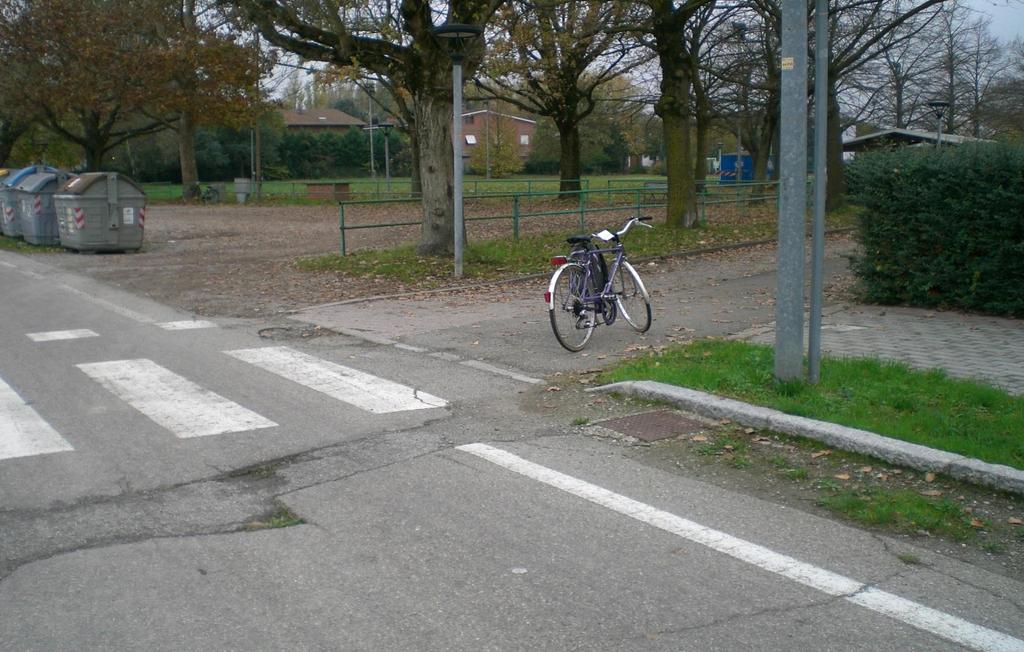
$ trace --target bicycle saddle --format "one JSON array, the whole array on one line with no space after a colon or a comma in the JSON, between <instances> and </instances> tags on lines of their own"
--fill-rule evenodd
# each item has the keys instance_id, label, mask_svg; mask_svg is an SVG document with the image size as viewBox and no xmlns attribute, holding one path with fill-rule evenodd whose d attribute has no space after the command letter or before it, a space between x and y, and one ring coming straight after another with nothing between
<instances>
[{"instance_id":1,"label":"bicycle saddle","mask_svg":"<svg viewBox=\"0 0 1024 652\"><path fill-rule=\"evenodd\" d=\"M592 236L588 234L586 235L574 235L567 238L566 242L570 244L588 243L592 241Z\"/></svg>"}]
</instances>

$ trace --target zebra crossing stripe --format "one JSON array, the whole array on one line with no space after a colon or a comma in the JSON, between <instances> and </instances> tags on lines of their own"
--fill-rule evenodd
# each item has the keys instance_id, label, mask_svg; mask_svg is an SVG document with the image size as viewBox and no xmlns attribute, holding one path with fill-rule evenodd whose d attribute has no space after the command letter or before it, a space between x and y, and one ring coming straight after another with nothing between
<instances>
[{"instance_id":1,"label":"zebra crossing stripe","mask_svg":"<svg viewBox=\"0 0 1024 652\"><path fill-rule=\"evenodd\" d=\"M203 388L147 359L134 359L81 364L76 366L118 397L158 424L166 428L179 438L188 438L247 431L279 425L211 391Z\"/></svg>"},{"instance_id":2,"label":"zebra crossing stripe","mask_svg":"<svg viewBox=\"0 0 1024 652\"><path fill-rule=\"evenodd\" d=\"M72 446L64 439L48 424L8 385L0 379L0 459L23 457L74 450Z\"/></svg>"},{"instance_id":3,"label":"zebra crossing stripe","mask_svg":"<svg viewBox=\"0 0 1024 652\"><path fill-rule=\"evenodd\" d=\"M449 405L446 400L401 384L305 354L289 347L264 347L260 348L226 351L226 354L339 400L376 414L441 407Z\"/></svg>"},{"instance_id":4,"label":"zebra crossing stripe","mask_svg":"<svg viewBox=\"0 0 1024 652\"><path fill-rule=\"evenodd\" d=\"M55 331L32 333L26 334L28 338L36 342L42 342L77 339L92 337L99 337L97 333L89 329L77 329L73 330Z\"/></svg>"}]
</instances>

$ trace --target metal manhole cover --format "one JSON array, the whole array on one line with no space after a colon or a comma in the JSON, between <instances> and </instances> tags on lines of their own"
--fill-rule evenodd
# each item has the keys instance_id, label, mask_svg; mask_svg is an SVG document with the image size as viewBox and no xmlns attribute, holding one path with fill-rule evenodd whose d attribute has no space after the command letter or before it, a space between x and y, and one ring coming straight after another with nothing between
<instances>
[{"instance_id":1,"label":"metal manhole cover","mask_svg":"<svg viewBox=\"0 0 1024 652\"><path fill-rule=\"evenodd\" d=\"M699 421L683 416L677 412L669 410L660 410L601 422L597 425L648 442L680 436L697 434L707 429L707 425Z\"/></svg>"}]
</instances>

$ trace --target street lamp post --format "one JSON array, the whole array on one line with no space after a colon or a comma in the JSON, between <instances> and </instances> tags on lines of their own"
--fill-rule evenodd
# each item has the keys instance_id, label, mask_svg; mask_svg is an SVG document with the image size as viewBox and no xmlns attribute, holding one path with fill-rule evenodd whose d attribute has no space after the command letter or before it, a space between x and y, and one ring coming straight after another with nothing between
<instances>
[{"instance_id":1,"label":"street lamp post","mask_svg":"<svg viewBox=\"0 0 1024 652\"><path fill-rule=\"evenodd\" d=\"M454 165L454 216L455 278L461 278L463 274L464 222L463 215L463 174L462 151L462 63L466 44L484 32L481 26L447 22L435 28L433 33L439 38L447 40L453 65L453 128L452 132Z\"/></svg>"},{"instance_id":2,"label":"street lamp post","mask_svg":"<svg viewBox=\"0 0 1024 652\"><path fill-rule=\"evenodd\" d=\"M390 196L391 188L390 157L389 152L389 136L392 125L389 123L385 123L381 125L384 131L385 164L386 182L386 188Z\"/></svg>"},{"instance_id":3,"label":"street lamp post","mask_svg":"<svg viewBox=\"0 0 1024 652\"><path fill-rule=\"evenodd\" d=\"M740 110L743 106L738 106L737 114L736 127L737 148L735 169L736 173L736 184L742 183L743 171L743 152L741 123L742 117ZM745 50L747 26L745 22L735 21L731 24L737 33L741 48ZM750 83L750 71L747 67L747 80L742 90L743 94L747 92L746 90Z\"/></svg>"},{"instance_id":4,"label":"street lamp post","mask_svg":"<svg viewBox=\"0 0 1024 652\"><path fill-rule=\"evenodd\" d=\"M937 121L937 136L936 147L940 147L942 140L942 125L944 114L949 106L947 101L935 99L929 102L928 104L936 117Z\"/></svg>"}]
</instances>

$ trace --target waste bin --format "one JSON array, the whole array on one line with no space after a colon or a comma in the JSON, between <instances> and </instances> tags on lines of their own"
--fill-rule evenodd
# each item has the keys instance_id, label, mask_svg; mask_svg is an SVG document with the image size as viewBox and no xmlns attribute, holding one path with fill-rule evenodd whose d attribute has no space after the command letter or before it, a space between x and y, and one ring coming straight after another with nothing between
<instances>
[{"instance_id":1,"label":"waste bin","mask_svg":"<svg viewBox=\"0 0 1024 652\"><path fill-rule=\"evenodd\" d=\"M60 241L53 196L58 188L74 175L67 172L60 172L41 172L27 176L17 185L13 192L23 238L30 243L38 245L58 245Z\"/></svg>"},{"instance_id":2,"label":"waste bin","mask_svg":"<svg viewBox=\"0 0 1024 652\"><path fill-rule=\"evenodd\" d=\"M130 178L116 173L97 172L83 174L64 183L54 196L60 242L62 246L73 250L90 252L103 251L135 251L142 247L147 198L141 188Z\"/></svg>"},{"instance_id":3,"label":"waste bin","mask_svg":"<svg viewBox=\"0 0 1024 652\"><path fill-rule=\"evenodd\" d=\"M8 192L10 182L20 171L20 169L0 169L0 232L8 236L15 236L20 235L20 229L17 220L16 208L12 200L8 203Z\"/></svg>"},{"instance_id":4,"label":"waste bin","mask_svg":"<svg viewBox=\"0 0 1024 652\"><path fill-rule=\"evenodd\" d=\"M20 237L22 233L20 214L16 192L16 186L29 176L41 172L59 173L57 169L49 166L33 165L17 170L10 170L8 174L0 178L0 230L5 235L11 237Z\"/></svg>"},{"instance_id":5,"label":"waste bin","mask_svg":"<svg viewBox=\"0 0 1024 652\"><path fill-rule=\"evenodd\" d=\"M251 181L247 178L234 178L234 187L237 203L245 203L251 191Z\"/></svg>"}]
</instances>

